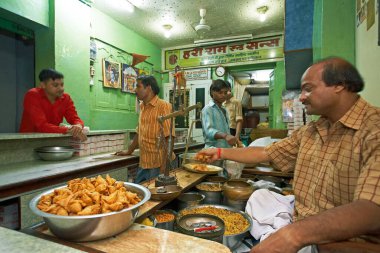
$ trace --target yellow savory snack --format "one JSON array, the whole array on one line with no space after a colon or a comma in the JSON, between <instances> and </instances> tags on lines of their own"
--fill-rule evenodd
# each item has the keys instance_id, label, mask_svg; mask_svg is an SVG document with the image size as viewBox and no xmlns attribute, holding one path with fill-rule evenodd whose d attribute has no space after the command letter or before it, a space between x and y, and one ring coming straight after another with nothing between
<instances>
[{"instance_id":1,"label":"yellow savory snack","mask_svg":"<svg viewBox=\"0 0 380 253\"><path fill-rule=\"evenodd\" d=\"M202 207L196 208L189 210L182 210L180 214L181 216L189 214L206 214L213 215L217 216L223 220L225 224L225 231L224 235L230 235L242 233L244 231L249 227L249 223L247 219L242 215L239 213L233 212L229 210L210 206L206 206L208 207Z\"/></svg>"},{"instance_id":2,"label":"yellow savory snack","mask_svg":"<svg viewBox=\"0 0 380 253\"><path fill-rule=\"evenodd\" d=\"M175 217L174 214L168 213L157 213L154 215L158 223L161 223L170 221L174 220Z\"/></svg>"},{"instance_id":3,"label":"yellow savory snack","mask_svg":"<svg viewBox=\"0 0 380 253\"><path fill-rule=\"evenodd\" d=\"M203 164L195 164L191 167L195 170L200 171L208 171L207 165Z\"/></svg>"},{"instance_id":4,"label":"yellow savory snack","mask_svg":"<svg viewBox=\"0 0 380 253\"><path fill-rule=\"evenodd\" d=\"M142 200L136 194L126 190L124 186L123 182L118 182L107 174L105 179L99 175L95 178L78 178L69 181L67 187L54 190L52 193L44 195L41 197L37 205L40 210L49 213L59 215L89 215L105 213L116 211L129 207L138 203Z\"/></svg>"}]
</instances>

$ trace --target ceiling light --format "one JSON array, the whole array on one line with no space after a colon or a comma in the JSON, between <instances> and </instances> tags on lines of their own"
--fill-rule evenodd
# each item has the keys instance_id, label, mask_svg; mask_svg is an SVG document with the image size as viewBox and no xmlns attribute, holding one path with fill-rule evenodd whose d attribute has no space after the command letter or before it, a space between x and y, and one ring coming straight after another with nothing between
<instances>
[{"instance_id":1,"label":"ceiling light","mask_svg":"<svg viewBox=\"0 0 380 253\"><path fill-rule=\"evenodd\" d=\"M259 18L261 22L264 22L266 19L266 13L268 10L269 9L268 6L262 6L258 8L257 7L257 11L259 14Z\"/></svg>"},{"instance_id":2,"label":"ceiling light","mask_svg":"<svg viewBox=\"0 0 380 253\"><path fill-rule=\"evenodd\" d=\"M199 40L195 40L194 43L195 45L200 46L210 45L215 44L219 44L233 42L239 41L252 39L253 38L252 34L244 34L246 35L230 36L226 37L209 39Z\"/></svg>"},{"instance_id":3,"label":"ceiling light","mask_svg":"<svg viewBox=\"0 0 380 253\"><path fill-rule=\"evenodd\" d=\"M168 38L171 36L171 31L173 27L171 27L173 26L169 24L165 24L163 25L164 31L164 35L167 39Z\"/></svg>"}]
</instances>

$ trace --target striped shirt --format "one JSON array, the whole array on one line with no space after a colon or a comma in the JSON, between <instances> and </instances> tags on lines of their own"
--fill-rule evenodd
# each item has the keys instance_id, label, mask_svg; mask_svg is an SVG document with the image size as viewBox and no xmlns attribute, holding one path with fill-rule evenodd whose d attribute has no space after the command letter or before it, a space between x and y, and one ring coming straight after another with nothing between
<instances>
[{"instance_id":1,"label":"striped shirt","mask_svg":"<svg viewBox=\"0 0 380 253\"><path fill-rule=\"evenodd\" d=\"M159 147L160 134L161 130L161 125L157 120L159 116L164 116L172 112L172 108L171 104L155 96L149 103L145 105L142 102L140 105L140 110L139 121L137 130L138 134L138 140L140 151L140 167L147 169L157 168L161 166L163 160L159 151L163 148L161 143L161 147ZM163 124L163 133L165 137L170 136L170 120L165 120ZM175 136L174 123L173 125L172 136ZM173 160L175 158L174 153L172 155Z\"/></svg>"},{"instance_id":2,"label":"striped shirt","mask_svg":"<svg viewBox=\"0 0 380 253\"><path fill-rule=\"evenodd\" d=\"M212 147L217 147L226 148L231 147L226 140L222 139L215 139L214 137L217 132L223 133L230 134L229 121L226 115L226 111L224 108L220 108L217 104L215 104L213 100L210 100L209 104L205 106L202 110L202 126L203 134L205 141L205 148Z\"/></svg>"},{"instance_id":3,"label":"striped shirt","mask_svg":"<svg viewBox=\"0 0 380 253\"><path fill-rule=\"evenodd\" d=\"M243 120L242 107L241 103L239 100L232 98L231 99L225 102L224 105L228 113L229 120L230 124L230 128L236 129L237 122Z\"/></svg>"},{"instance_id":4,"label":"striped shirt","mask_svg":"<svg viewBox=\"0 0 380 253\"><path fill-rule=\"evenodd\" d=\"M380 206L380 109L372 106L360 97L357 101L339 121L331 125L324 117L315 122L312 122L296 131L289 137L266 148L267 152L271 159L273 166L284 171L294 170L294 191L296 198L296 204L297 218L302 218L317 214L323 211L361 199L369 200Z\"/></svg>"}]
</instances>

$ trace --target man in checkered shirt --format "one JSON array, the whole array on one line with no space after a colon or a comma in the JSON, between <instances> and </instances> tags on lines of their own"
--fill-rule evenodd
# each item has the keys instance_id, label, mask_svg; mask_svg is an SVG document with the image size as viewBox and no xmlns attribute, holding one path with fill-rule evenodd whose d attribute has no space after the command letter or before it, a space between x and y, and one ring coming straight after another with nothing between
<instances>
[{"instance_id":1,"label":"man in checkered shirt","mask_svg":"<svg viewBox=\"0 0 380 253\"><path fill-rule=\"evenodd\" d=\"M295 216L297 221L280 229L252 249L251 252L296 252L305 246L310 245L349 240L380 243L380 109L371 105L357 94L363 89L364 83L356 68L344 59L334 57L321 60L307 69L302 78L300 100L305 106L307 113L311 115L321 115L319 119L295 131L291 136L264 148L258 147L249 147L242 149L207 149L199 153L213 156L212 161L219 158L246 163L270 162L275 168L285 172L294 171L294 182L293 187L296 200L295 207L296 211Z\"/></svg>"}]
</instances>

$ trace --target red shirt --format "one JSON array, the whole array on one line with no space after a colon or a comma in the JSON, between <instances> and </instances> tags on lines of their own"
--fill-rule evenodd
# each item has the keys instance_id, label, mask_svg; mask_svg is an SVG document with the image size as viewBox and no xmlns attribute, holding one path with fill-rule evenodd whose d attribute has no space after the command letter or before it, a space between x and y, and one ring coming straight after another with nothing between
<instances>
[{"instance_id":1,"label":"red shirt","mask_svg":"<svg viewBox=\"0 0 380 253\"><path fill-rule=\"evenodd\" d=\"M26 94L24 98L24 103L23 105L24 109L19 133L20 132L25 133L33 132L54 133L67 133L68 129L69 128L58 125L63 122L63 117L65 117L66 121L72 125L77 124L84 125L82 120L79 117L77 113L73 102L69 95L65 93L52 104L48 99L43 89L39 88L31 88Z\"/></svg>"}]
</instances>

